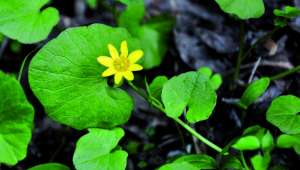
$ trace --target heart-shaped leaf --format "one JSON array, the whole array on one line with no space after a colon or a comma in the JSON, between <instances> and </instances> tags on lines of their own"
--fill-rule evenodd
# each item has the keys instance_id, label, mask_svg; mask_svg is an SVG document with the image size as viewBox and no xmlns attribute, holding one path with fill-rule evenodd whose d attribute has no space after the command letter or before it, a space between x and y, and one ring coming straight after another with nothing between
<instances>
[{"instance_id":1,"label":"heart-shaped leaf","mask_svg":"<svg viewBox=\"0 0 300 170\"><path fill-rule=\"evenodd\" d=\"M215 90L217 90L221 85L223 80L222 79L221 75L219 74L213 74L213 71L208 67L200 67L202 68L198 69L198 73L199 72L207 76L207 78L208 78L212 88Z\"/></svg>"},{"instance_id":2,"label":"heart-shaped leaf","mask_svg":"<svg viewBox=\"0 0 300 170\"><path fill-rule=\"evenodd\" d=\"M35 56L31 62L29 70L29 79L30 85L34 93L44 106L47 114L53 119L59 122L78 129L82 129L92 127L102 127L104 128L117 126L125 123L129 119L133 106L132 98L124 91L118 88L113 88L108 85L106 79L100 75L106 68L97 62L97 57L101 55L109 56L107 46L110 43L119 48L121 41L127 40L129 51L139 49L137 41L131 38L128 32L122 28L114 28L99 24L95 24L87 27L72 28L63 32L55 39L51 41L40 50Z\"/></svg>"},{"instance_id":3,"label":"heart-shaped leaf","mask_svg":"<svg viewBox=\"0 0 300 170\"><path fill-rule=\"evenodd\" d=\"M300 133L300 115L298 115L300 111L300 100L298 97L291 95L287 95L285 96L281 96L273 100L270 107L269 107L266 116L267 114L267 120L271 123L276 126L283 132L289 134L295 134Z\"/></svg>"},{"instance_id":4,"label":"heart-shaped leaf","mask_svg":"<svg viewBox=\"0 0 300 170\"><path fill-rule=\"evenodd\" d=\"M162 94L162 100L165 106L166 112L169 117L176 118L180 116L183 112L186 107L189 107L186 115L187 119L190 123L196 123L196 122L208 119L212 112L215 106L217 97L215 91L211 86L207 77L199 72L186 72L188 73L181 74L172 78L165 83L163 87Z\"/></svg>"},{"instance_id":5,"label":"heart-shaped leaf","mask_svg":"<svg viewBox=\"0 0 300 170\"><path fill-rule=\"evenodd\" d=\"M27 100L22 88L18 81L14 78L10 76L6 75L0 71L0 164L3 163L9 165L15 165L19 161L25 158L27 153L27 148L31 138L33 123L34 112L33 108Z\"/></svg>"},{"instance_id":6,"label":"heart-shaped leaf","mask_svg":"<svg viewBox=\"0 0 300 170\"><path fill-rule=\"evenodd\" d=\"M244 20L252 18L258 18L262 16L264 14L265 10L264 4L263 0L215 0L223 11L227 13L236 15L237 16L241 19L245 19Z\"/></svg>"},{"instance_id":7,"label":"heart-shaped leaf","mask_svg":"<svg viewBox=\"0 0 300 170\"><path fill-rule=\"evenodd\" d=\"M77 170L125 170L127 161L127 154L124 150L115 149L117 146L120 139L124 136L124 132L121 128L116 128L112 130L98 129L89 129L89 133L81 137L78 141L76 145L75 154L74 152L73 162Z\"/></svg>"},{"instance_id":8,"label":"heart-shaped leaf","mask_svg":"<svg viewBox=\"0 0 300 170\"><path fill-rule=\"evenodd\" d=\"M0 32L9 37L10 38L15 39L23 43L34 43L42 40L46 38L54 26L58 23L59 19L59 13L55 8L49 7L41 11L42 7L50 1L48 0L0 0Z\"/></svg>"}]
</instances>

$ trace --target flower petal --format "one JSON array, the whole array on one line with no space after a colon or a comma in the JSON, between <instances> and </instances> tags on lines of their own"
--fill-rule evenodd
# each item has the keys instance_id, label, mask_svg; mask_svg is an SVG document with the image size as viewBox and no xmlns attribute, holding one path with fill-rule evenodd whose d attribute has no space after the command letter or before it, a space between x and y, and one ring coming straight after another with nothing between
<instances>
[{"instance_id":1,"label":"flower petal","mask_svg":"<svg viewBox=\"0 0 300 170\"><path fill-rule=\"evenodd\" d=\"M113 67L109 67L109 68L105 70L102 74L102 77L107 77L112 75L116 73L116 71Z\"/></svg>"},{"instance_id":2,"label":"flower petal","mask_svg":"<svg viewBox=\"0 0 300 170\"><path fill-rule=\"evenodd\" d=\"M126 79L130 81L132 81L134 78L134 76L132 72L131 71L127 71L122 73L125 78Z\"/></svg>"},{"instance_id":3,"label":"flower petal","mask_svg":"<svg viewBox=\"0 0 300 170\"><path fill-rule=\"evenodd\" d=\"M115 84L118 84L116 85L120 84L121 81L123 77L122 73L117 72L114 77Z\"/></svg>"},{"instance_id":4,"label":"flower petal","mask_svg":"<svg viewBox=\"0 0 300 170\"><path fill-rule=\"evenodd\" d=\"M112 44L108 44L108 46L109 52L113 60L117 58L119 58L119 54L117 50Z\"/></svg>"},{"instance_id":5,"label":"flower petal","mask_svg":"<svg viewBox=\"0 0 300 170\"><path fill-rule=\"evenodd\" d=\"M141 65L137 64L132 64L129 66L129 70L132 71L139 71L143 69L143 67Z\"/></svg>"},{"instance_id":6,"label":"flower petal","mask_svg":"<svg viewBox=\"0 0 300 170\"><path fill-rule=\"evenodd\" d=\"M130 53L128 58L131 63L136 63L144 54L142 50L137 50L133 51L132 53Z\"/></svg>"},{"instance_id":7,"label":"flower petal","mask_svg":"<svg viewBox=\"0 0 300 170\"><path fill-rule=\"evenodd\" d=\"M97 59L98 62L103 65L107 67L111 67L113 65L113 61L112 58L105 56L99 56Z\"/></svg>"},{"instance_id":8,"label":"flower petal","mask_svg":"<svg viewBox=\"0 0 300 170\"><path fill-rule=\"evenodd\" d=\"M127 41L123 40L125 41L122 41L121 46L121 50L120 48L121 54L122 57L127 57L128 55L128 50Z\"/></svg>"}]
</instances>

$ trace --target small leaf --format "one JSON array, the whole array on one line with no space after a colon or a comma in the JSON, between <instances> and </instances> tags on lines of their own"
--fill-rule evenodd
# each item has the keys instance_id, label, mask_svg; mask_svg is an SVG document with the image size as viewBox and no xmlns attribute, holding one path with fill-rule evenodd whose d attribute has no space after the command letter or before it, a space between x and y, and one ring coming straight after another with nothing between
<instances>
[{"instance_id":1,"label":"small leaf","mask_svg":"<svg viewBox=\"0 0 300 170\"><path fill-rule=\"evenodd\" d=\"M216 104L217 97L215 91L212 89L206 76L199 72L186 72L188 73L181 74L172 78L165 83L162 92L162 100L165 106L167 116L174 118L178 118L183 112L186 107L189 107L186 115L187 119L190 123L196 123L196 122L208 119L212 112Z\"/></svg>"},{"instance_id":2,"label":"small leaf","mask_svg":"<svg viewBox=\"0 0 300 170\"><path fill-rule=\"evenodd\" d=\"M46 164L41 164L30 168L27 170L70 170L70 168L62 164L56 163L44 163Z\"/></svg>"},{"instance_id":3,"label":"small leaf","mask_svg":"<svg viewBox=\"0 0 300 170\"><path fill-rule=\"evenodd\" d=\"M250 150L263 149L264 151L268 151L272 149L274 145L273 138L273 137L269 131L264 128L261 127L257 125L255 126L251 126L244 130L243 135L231 146L234 148L240 150Z\"/></svg>"},{"instance_id":4,"label":"small leaf","mask_svg":"<svg viewBox=\"0 0 300 170\"><path fill-rule=\"evenodd\" d=\"M280 135L277 139L277 147L282 148L294 148L295 152L299 155L300 155L300 134L291 135L284 134Z\"/></svg>"},{"instance_id":5,"label":"small leaf","mask_svg":"<svg viewBox=\"0 0 300 170\"><path fill-rule=\"evenodd\" d=\"M160 65L165 54L167 50L167 44L168 36L174 23L173 20L167 17L160 16L153 19L142 25L140 24L143 20L145 13L145 9L144 0L118 0L127 6L126 10L122 12L118 18L118 25L122 27L127 28L130 33L135 37L139 39L143 50L144 50L145 56L143 57L142 64L145 69L150 69Z\"/></svg>"},{"instance_id":6,"label":"small leaf","mask_svg":"<svg viewBox=\"0 0 300 170\"><path fill-rule=\"evenodd\" d=\"M258 18L262 16L264 14L265 10L264 4L263 0L215 0L223 11L230 14L233 14L244 20L252 18Z\"/></svg>"},{"instance_id":7,"label":"small leaf","mask_svg":"<svg viewBox=\"0 0 300 170\"><path fill-rule=\"evenodd\" d=\"M260 148L260 142L256 136L244 136L246 137L242 137L233 145L231 146L234 148L240 150L255 150Z\"/></svg>"},{"instance_id":8,"label":"small leaf","mask_svg":"<svg viewBox=\"0 0 300 170\"><path fill-rule=\"evenodd\" d=\"M168 80L169 79L165 76L157 76L151 83L149 86L149 91L150 89L151 96L155 97L156 99L160 99L161 97L162 90L163 86Z\"/></svg>"},{"instance_id":9,"label":"small leaf","mask_svg":"<svg viewBox=\"0 0 300 170\"><path fill-rule=\"evenodd\" d=\"M284 10L277 9L276 8L273 12L275 16L281 17L285 18L292 19L300 15L300 9L296 7L289 6L285 6L283 9Z\"/></svg>"},{"instance_id":10,"label":"small leaf","mask_svg":"<svg viewBox=\"0 0 300 170\"><path fill-rule=\"evenodd\" d=\"M185 162L187 162L192 165L198 168L199 169L216 169L216 161L211 157L207 155L203 154L191 154L193 155L188 155L182 156L174 161L174 163Z\"/></svg>"},{"instance_id":11,"label":"small leaf","mask_svg":"<svg viewBox=\"0 0 300 170\"><path fill-rule=\"evenodd\" d=\"M98 0L86 0L86 2L89 7L89 8L94 9L96 9Z\"/></svg>"},{"instance_id":12,"label":"small leaf","mask_svg":"<svg viewBox=\"0 0 300 170\"><path fill-rule=\"evenodd\" d=\"M67 29L56 38L48 43L35 55L30 64L29 69L29 82L33 91L45 108L47 114L56 121L67 125L77 129L83 129L91 127L111 128L126 123L130 116L133 106L133 100L126 92L118 88L110 87L107 83L107 79L102 77L101 74L106 68L97 62L97 57L101 55L110 55L106 46L110 43L118 48L122 40L127 40L130 52L139 48L137 40L133 39L125 29L121 28L114 28L100 24L93 24L93 25Z\"/></svg>"},{"instance_id":13,"label":"small leaf","mask_svg":"<svg viewBox=\"0 0 300 170\"><path fill-rule=\"evenodd\" d=\"M50 0L0 0L0 32L10 38L15 39L23 43L29 44L37 42L45 39L51 31L54 26L58 23L59 19L59 12L55 8L49 7L41 11L41 8L47 4Z\"/></svg>"},{"instance_id":14,"label":"small leaf","mask_svg":"<svg viewBox=\"0 0 300 170\"><path fill-rule=\"evenodd\" d=\"M172 163L166 164L159 168L158 170L198 170L200 169L186 162L175 162L177 163Z\"/></svg>"},{"instance_id":15,"label":"small leaf","mask_svg":"<svg viewBox=\"0 0 300 170\"><path fill-rule=\"evenodd\" d=\"M240 104L245 108L246 108L251 104L257 100L257 98L258 98L265 92L269 85L270 81L270 79L266 77L264 78L262 78L251 83L247 88L243 94L240 100Z\"/></svg>"},{"instance_id":16,"label":"small leaf","mask_svg":"<svg viewBox=\"0 0 300 170\"><path fill-rule=\"evenodd\" d=\"M221 161L221 165L220 165L222 170L242 170L243 168L243 167L240 161L236 157L229 155L225 156L223 156Z\"/></svg>"},{"instance_id":17,"label":"small leaf","mask_svg":"<svg viewBox=\"0 0 300 170\"><path fill-rule=\"evenodd\" d=\"M26 156L27 152L27 148L31 138L32 132L34 112L33 108L27 100L22 88L18 81L14 78L10 76L6 75L0 70L0 164L3 163L9 165L15 165L18 161L23 160Z\"/></svg>"},{"instance_id":18,"label":"small leaf","mask_svg":"<svg viewBox=\"0 0 300 170\"><path fill-rule=\"evenodd\" d=\"M287 95L285 96L281 96L273 100L270 107L269 107L266 116L267 114L267 120L275 126L276 126L283 132L289 134L295 134L300 133L300 115L297 114L300 112L300 100L298 97L291 95Z\"/></svg>"},{"instance_id":19,"label":"small leaf","mask_svg":"<svg viewBox=\"0 0 300 170\"><path fill-rule=\"evenodd\" d=\"M211 87L215 90L216 90L221 86L222 82L222 78L220 74L213 74L213 71L208 67L200 67L202 68L198 69L198 73L199 72L205 75L206 75L209 80Z\"/></svg>"},{"instance_id":20,"label":"small leaf","mask_svg":"<svg viewBox=\"0 0 300 170\"><path fill-rule=\"evenodd\" d=\"M115 149L117 146L120 139L124 136L124 132L121 128L116 128L112 130L98 129L89 129L89 133L83 136L78 140L73 158L73 162L77 170L125 170L127 161L127 154L124 150Z\"/></svg>"},{"instance_id":21,"label":"small leaf","mask_svg":"<svg viewBox=\"0 0 300 170\"><path fill-rule=\"evenodd\" d=\"M254 169L255 170L267 170L270 162L271 161L271 157L269 153L268 153L263 156L259 154L256 155L251 158L251 163Z\"/></svg>"}]
</instances>

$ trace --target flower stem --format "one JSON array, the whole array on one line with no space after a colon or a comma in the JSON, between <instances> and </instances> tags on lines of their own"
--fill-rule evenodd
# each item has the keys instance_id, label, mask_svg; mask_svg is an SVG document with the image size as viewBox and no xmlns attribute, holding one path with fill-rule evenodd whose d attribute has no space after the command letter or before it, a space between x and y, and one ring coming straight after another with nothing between
<instances>
[{"instance_id":1,"label":"flower stem","mask_svg":"<svg viewBox=\"0 0 300 170\"><path fill-rule=\"evenodd\" d=\"M172 118L173 120L179 124L190 133L198 139L213 149L220 153L222 152L222 148L221 148L210 141L197 132L192 128L188 125L178 118ZM128 83L132 88L134 90L146 100L153 106L157 108L159 110L164 113L166 113L165 109L164 109L162 104L156 99L156 101L155 102L151 101L153 100L153 97L151 98L145 94L140 91L138 87L136 87L133 83L128 81ZM158 101L159 103L156 102ZM227 154L229 153L224 153Z\"/></svg>"},{"instance_id":2,"label":"flower stem","mask_svg":"<svg viewBox=\"0 0 300 170\"><path fill-rule=\"evenodd\" d=\"M198 139L213 149L220 153L222 152L222 148L221 148L210 141L197 132L188 125L178 118L173 118L173 120L174 120L189 132Z\"/></svg>"},{"instance_id":3,"label":"flower stem","mask_svg":"<svg viewBox=\"0 0 300 170\"><path fill-rule=\"evenodd\" d=\"M297 66L293 68L278 74L271 77L270 76L270 80L273 80L271 81L275 80L280 79L284 77L294 73L300 71L300 65Z\"/></svg>"}]
</instances>

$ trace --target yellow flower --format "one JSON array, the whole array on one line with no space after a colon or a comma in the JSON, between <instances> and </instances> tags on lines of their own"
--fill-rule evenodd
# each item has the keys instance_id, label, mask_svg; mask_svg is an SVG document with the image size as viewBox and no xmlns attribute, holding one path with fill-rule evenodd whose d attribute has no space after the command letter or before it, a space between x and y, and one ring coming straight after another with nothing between
<instances>
[{"instance_id":1,"label":"yellow flower","mask_svg":"<svg viewBox=\"0 0 300 170\"><path fill-rule=\"evenodd\" d=\"M120 50L120 55L118 51L112 44L108 44L108 47L109 53L111 57L105 56L99 56L97 59L98 62L103 65L109 68L102 73L102 77L107 77L113 75L114 75L114 78L115 84L120 84L121 80L122 81L123 77L131 82L134 78L133 71L139 71L143 69L144 68L140 65L135 63L143 56L143 51L141 50L136 50L132 52L128 55L128 49L127 42L122 40Z\"/></svg>"}]
</instances>

